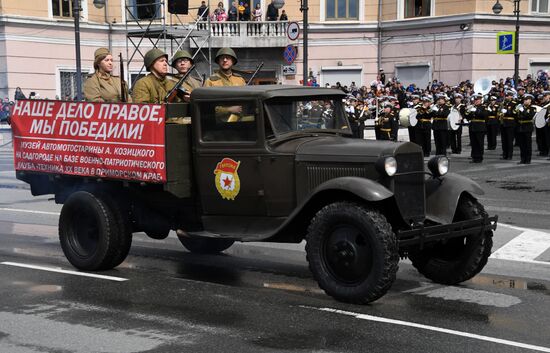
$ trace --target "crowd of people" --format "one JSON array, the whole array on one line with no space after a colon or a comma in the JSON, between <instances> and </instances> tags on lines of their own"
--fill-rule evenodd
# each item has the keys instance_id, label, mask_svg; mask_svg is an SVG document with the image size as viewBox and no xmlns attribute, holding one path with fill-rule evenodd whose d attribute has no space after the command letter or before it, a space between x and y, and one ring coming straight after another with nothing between
<instances>
[{"instance_id":1,"label":"crowd of people","mask_svg":"<svg viewBox=\"0 0 550 353\"><path fill-rule=\"evenodd\" d=\"M197 17L202 20L205 21L209 19L213 22L238 21L288 21L288 17L285 10L282 10L280 15L279 11L272 1L266 8L265 18L259 2L252 10L247 2L240 2L234 1L226 11L223 2L219 2L215 10L211 12L205 1L202 1L197 13Z\"/></svg>"},{"instance_id":2,"label":"crowd of people","mask_svg":"<svg viewBox=\"0 0 550 353\"><path fill-rule=\"evenodd\" d=\"M461 153L462 149L461 143L463 129L468 128L471 150L472 163L482 163L485 149L492 150L497 149L497 136L501 137L502 159L509 160L513 159L514 146L520 146L520 164L531 164L532 153L532 133L536 133L536 145L539 156L548 156L550 144L550 96L548 72L540 70L534 78L531 74L515 83L512 78L494 80L482 79L483 91L468 79L454 87L435 80L423 89L412 84L405 87L396 77L387 81L382 69L370 86L357 87L353 81L349 87L338 84L332 87L341 89L349 94L347 109L353 124L355 136L362 137L365 121L370 118L375 119L376 139L396 140L399 126L404 125L408 128L409 139L421 146L425 155L430 155L433 140L437 155L446 155L450 147L452 153ZM538 126L534 127L534 121L538 119Z\"/></svg>"}]
</instances>

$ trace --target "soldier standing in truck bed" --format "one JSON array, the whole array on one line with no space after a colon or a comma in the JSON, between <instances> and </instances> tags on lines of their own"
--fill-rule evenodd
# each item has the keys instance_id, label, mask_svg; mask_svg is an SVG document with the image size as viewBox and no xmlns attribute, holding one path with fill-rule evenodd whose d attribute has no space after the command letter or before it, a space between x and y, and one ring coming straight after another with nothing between
<instances>
[{"instance_id":1,"label":"soldier standing in truck bed","mask_svg":"<svg viewBox=\"0 0 550 353\"><path fill-rule=\"evenodd\" d=\"M122 87L121 82L121 78L112 75L113 69L113 59L112 55L107 48L98 48L94 53L94 73L85 80L83 93L86 100L94 102L113 102L128 101L128 93L126 85L124 85L124 92L121 93Z\"/></svg>"},{"instance_id":2,"label":"soldier standing in truck bed","mask_svg":"<svg viewBox=\"0 0 550 353\"><path fill-rule=\"evenodd\" d=\"M176 82L167 78L168 70L168 56L160 49L155 48L148 51L145 55L144 60L144 64L146 68L150 73L136 82L133 89L133 103L163 103L168 92L175 86Z\"/></svg>"},{"instance_id":3,"label":"soldier standing in truck bed","mask_svg":"<svg viewBox=\"0 0 550 353\"><path fill-rule=\"evenodd\" d=\"M213 75L212 75L206 80L205 85L207 87L234 86L245 86L246 83L243 77L233 72L232 68L238 61L237 57L234 51L230 48L222 48L218 50L215 59L216 62L219 66L219 70L215 71Z\"/></svg>"}]
</instances>

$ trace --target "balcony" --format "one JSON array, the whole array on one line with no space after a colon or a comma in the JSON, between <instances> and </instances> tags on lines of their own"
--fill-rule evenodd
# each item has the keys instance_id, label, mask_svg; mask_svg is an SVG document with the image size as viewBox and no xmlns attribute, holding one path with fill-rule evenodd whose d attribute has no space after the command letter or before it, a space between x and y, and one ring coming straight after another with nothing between
<instances>
[{"instance_id":1,"label":"balcony","mask_svg":"<svg viewBox=\"0 0 550 353\"><path fill-rule=\"evenodd\" d=\"M226 21L224 22L211 22L211 26L210 30L212 43L212 47L218 48L222 47L243 48L255 47L262 48L284 47L291 43L287 36L286 32L288 21L267 21L263 22L255 21ZM197 28L200 32L204 31L208 31L208 22L199 22ZM191 43L192 47L196 49L196 43Z\"/></svg>"}]
</instances>

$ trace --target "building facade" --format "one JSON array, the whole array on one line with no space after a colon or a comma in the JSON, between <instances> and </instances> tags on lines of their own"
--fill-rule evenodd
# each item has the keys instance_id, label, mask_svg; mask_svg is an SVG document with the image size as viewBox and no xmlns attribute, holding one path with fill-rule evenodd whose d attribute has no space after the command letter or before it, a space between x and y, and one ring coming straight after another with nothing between
<instances>
[{"instance_id":1,"label":"building facade","mask_svg":"<svg viewBox=\"0 0 550 353\"><path fill-rule=\"evenodd\" d=\"M513 31L516 27L512 1L502 1L504 9L500 15L493 14L492 7L497 0L309 0L308 73L321 85L334 83L368 85L382 68L388 77L396 76L405 83L416 83L422 86L435 79L451 84L483 77L499 78L513 75L514 55L496 54L496 33L502 31ZM155 44L171 54L179 47L201 52L196 57L201 74L209 75L211 68L208 64L219 47L232 46L239 57L239 68L253 71L258 62L265 62L258 83L278 82L298 85L302 80L303 54L303 36L292 42L286 35L287 22L195 22L200 0L189 0L189 15L174 15L169 13L168 0L80 0L80 46L82 71L84 76L92 71L94 50L99 47L110 47L115 57L121 52L127 67L126 78L132 81L142 72L142 55ZM27 96L32 92L43 98L64 98L74 96L76 68L75 31L72 13L73 0L0 0L0 96L12 98L16 87L20 87ZM522 0L520 4L520 75L535 74L539 69L550 69L550 12L548 0ZM286 0L284 7L290 21L303 22L300 0ZM291 65L286 62L283 53L287 44L297 47L297 57ZM259 3L264 19L270 0L246 0L252 9ZM207 2L212 13L219 2ZM223 0L222 5L228 10L230 0ZM94 3L107 3L104 7L96 7Z\"/></svg>"}]
</instances>

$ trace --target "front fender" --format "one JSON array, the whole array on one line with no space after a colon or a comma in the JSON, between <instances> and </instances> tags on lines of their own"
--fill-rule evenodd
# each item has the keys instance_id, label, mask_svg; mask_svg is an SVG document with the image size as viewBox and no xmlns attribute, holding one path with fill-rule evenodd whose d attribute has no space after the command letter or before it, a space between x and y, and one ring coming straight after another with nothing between
<instances>
[{"instance_id":1,"label":"front fender","mask_svg":"<svg viewBox=\"0 0 550 353\"><path fill-rule=\"evenodd\" d=\"M442 224L447 224L452 223L454 216L460 197L463 193L468 193L475 197L475 195L483 195L484 192L479 184L468 178L454 173L450 173L442 177L426 180L426 219Z\"/></svg>"},{"instance_id":2,"label":"front fender","mask_svg":"<svg viewBox=\"0 0 550 353\"><path fill-rule=\"evenodd\" d=\"M393 196L393 192L374 180L358 177L340 177L338 178L331 179L319 185L310 193L303 204L307 203L308 200L318 194L328 190L336 190L349 192L367 201L371 201L372 202L385 200Z\"/></svg>"}]
</instances>

